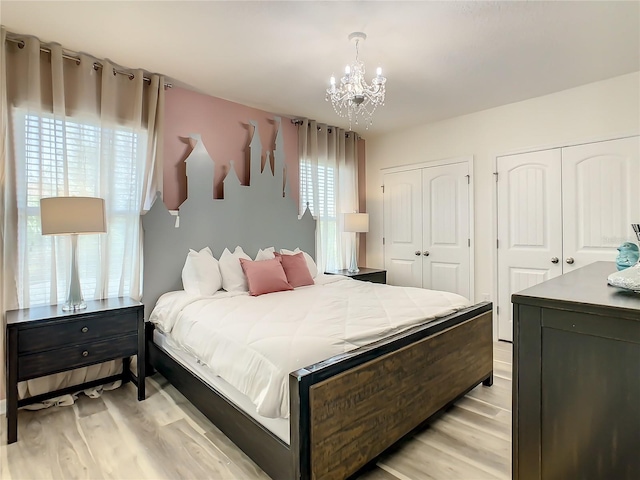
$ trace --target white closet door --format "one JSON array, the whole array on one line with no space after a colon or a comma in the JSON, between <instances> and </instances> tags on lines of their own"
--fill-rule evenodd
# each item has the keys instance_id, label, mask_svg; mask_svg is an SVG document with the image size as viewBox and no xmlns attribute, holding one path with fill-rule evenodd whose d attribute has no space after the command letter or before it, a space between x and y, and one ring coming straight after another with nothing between
<instances>
[{"instance_id":1,"label":"white closet door","mask_svg":"<svg viewBox=\"0 0 640 480\"><path fill-rule=\"evenodd\" d=\"M563 148L562 154L563 200L563 249L564 273L596 261L614 261L617 254L616 248L625 241L637 241L630 224L640 222L640 137L634 137Z\"/></svg>"},{"instance_id":2,"label":"white closet door","mask_svg":"<svg viewBox=\"0 0 640 480\"><path fill-rule=\"evenodd\" d=\"M468 162L426 168L422 169L423 198L423 258L423 288L446 291L456 293L471 299L470 286L469 206Z\"/></svg>"},{"instance_id":3,"label":"white closet door","mask_svg":"<svg viewBox=\"0 0 640 480\"><path fill-rule=\"evenodd\" d=\"M498 338L512 342L513 330L511 294L562 274L561 154L560 149L543 151L501 157L497 159L498 177L497 195L498 211L498 305L499 309L498 324Z\"/></svg>"},{"instance_id":4,"label":"white closet door","mask_svg":"<svg viewBox=\"0 0 640 480\"><path fill-rule=\"evenodd\" d=\"M417 287L422 287L422 186L420 170L402 172L385 174L384 179L384 239L385 267L387 271L387 283L393 285Z\"/></svg>"}]
</instances>

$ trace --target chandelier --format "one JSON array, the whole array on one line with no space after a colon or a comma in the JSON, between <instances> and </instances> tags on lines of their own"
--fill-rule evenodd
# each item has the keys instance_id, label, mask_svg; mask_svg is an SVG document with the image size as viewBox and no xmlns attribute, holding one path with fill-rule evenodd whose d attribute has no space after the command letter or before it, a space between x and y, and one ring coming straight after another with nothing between
<instances>
[{"instance_id":1,"label":"chandelier","mask_svg":"<svg viewBox=\"0 0 640 480\"><path fill-rule=\"evenodd\" d=\"M360 118L368 128L372 123L372 116L378 106L384 105L386 78L382 76L382 69L378 68L375 76L369 85L365 79L365 65L358 59L359 49L359 42L367 39L366 33L354 32L349 35L349 40L354 40L356 53L355 62L345 67L345 74L340 80L340 84L336 86L336 80L334 76L330 77L330 86L326 91L326 101L331 101L335 111L340 117L349 118L349 128L351 129L352 123L358 124Z\"/></svg>"}]
</instances>

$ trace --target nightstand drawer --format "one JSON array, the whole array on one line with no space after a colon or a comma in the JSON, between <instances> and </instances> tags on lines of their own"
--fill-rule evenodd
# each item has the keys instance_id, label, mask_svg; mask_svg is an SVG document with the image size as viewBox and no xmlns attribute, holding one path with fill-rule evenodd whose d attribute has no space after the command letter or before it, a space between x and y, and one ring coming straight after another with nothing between
<instances>
[{"instance_id":1,"label":"nightstand drawer","mask_svg":"<svg viewBox=\"0 0 640 480\"><path fill-rule=\"evenodd\" d=\"M49 350L65 346L90 342L108 337L118 336L137 332L137 316L135 310L109 317L101 316L85 316L81 318L59 322L51 322L45 325L18 331L18 355Z\"/></svg>"},{"instance_id":2,"label":"nightstand drawer","mask_svg":"<svg viewBox=\"0 0 640 480\"><path fill-rule=\"evenodd\" d=\"M117 342L112 339L53 350L21 356L18 368L18 381L24 380L93 364L137 354L138 344L137 333L117 338Z\"/></svg>"}]
</instances>

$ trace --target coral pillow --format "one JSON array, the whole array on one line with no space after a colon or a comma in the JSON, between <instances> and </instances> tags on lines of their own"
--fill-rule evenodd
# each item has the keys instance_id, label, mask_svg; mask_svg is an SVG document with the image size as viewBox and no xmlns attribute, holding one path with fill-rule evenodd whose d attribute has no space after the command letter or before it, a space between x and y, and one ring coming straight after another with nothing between
<instances>
[{"instance_id":1,"label":"coral pillow","mask_svg":"<svg viewBox=\"0 0 640 480\"><path fill-rule=\"evenodd\" d=\"M309 272L314 279L318 274L318 269L312 257L306 252L302 251L297 247L294 251L283 249L280 250L280 253L284 255L293 255L302 252L305 257L307 264Z\"/></svg>"},{"instance_id":2,"label":"coral pillow","mask_svg":"<svg viewBox=\"0 0 640 480\"><path fill-rule=\"evenodd\" d=\"M283 268L288 282L292 287L298 287L310 285L314 285L314 281L309 270L307 262L303 252L299 252L299 253L291 255L275 253L276 257L281 259Z\"/></svg>"},{"instance_id":3,"label":"coral pillow","mask_svg":"<svg viewBox=\"0 0 640 480\"><path fill-rule=\"evenodd\" d=\"M240 258L240 264L246 276L249 288L250 295L254 296L281 291L293 290L293 288L288 282L280 259L276 258L259 261L253 261Z\"/></svg>"}]
</instances>

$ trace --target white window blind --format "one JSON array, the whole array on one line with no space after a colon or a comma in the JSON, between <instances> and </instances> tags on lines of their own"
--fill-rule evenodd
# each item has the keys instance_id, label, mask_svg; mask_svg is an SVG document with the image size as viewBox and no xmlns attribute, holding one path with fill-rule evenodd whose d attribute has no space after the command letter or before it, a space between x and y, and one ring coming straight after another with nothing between
<instances>
[{"instance_id":1,"label":"white window blind","mask_svg":"<svg viewBox=\"0 0 640 480\"><path fill-rule=\"evenodd\" d=\"M322 223L321 234L325 241L321 242L325 246L323 254L326 261L326 268L331 269L338 268L338 248L337 239L338 225L336 193L337 189L335 170L333 166L320 165L313 167L311 162L302 160L299 167L300 175L300 214L303 214L307 207L315 218ZM317 206L314 200L314 185L317 185ZM312 178L317 173L317 182Z\"/></svg>"},{"instance_id":2,"label":"white window blind","mask_svg":"<svg viewBox=\"0 0 640 480\"><path fill-rule=\"evenodd\" d=\"M104 128L95 123L15 110L16 159L19 254L18 282L19 302L22 308L32 305L64 302L68 291L70 260L70 240L68 236L41 236L39 201L42 197L65 196L88 196L105 198L108 235L80 235L78 245L80 281L84 299L126 295L131 284L133 249L138 249L140 189L146 139L139 133L125 127Z\"/></svg>"},{"instance_id":3,"label":"white window blind","mask_svg":"<svg viewBox=\"0 0 640 480\"><path fill-rule=\"evenodd\" d=\"M313 170L310 162L302 161L299 168L300 174L300 213L303 214L308 205L311 213L315 216L319 216L324 220L335 220L337 209L336 204L334 168L320 165L317 168L318 182L318 206L314 205L313 182Z\"/></svg>"}]
</instances>

